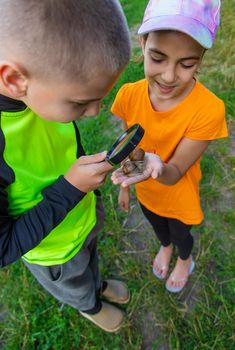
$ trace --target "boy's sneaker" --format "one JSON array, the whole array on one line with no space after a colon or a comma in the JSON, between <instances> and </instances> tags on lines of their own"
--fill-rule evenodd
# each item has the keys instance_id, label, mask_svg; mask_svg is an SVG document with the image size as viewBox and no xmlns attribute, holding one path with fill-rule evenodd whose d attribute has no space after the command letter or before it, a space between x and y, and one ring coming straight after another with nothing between
<instances>
[{"instance_id":1,"label":"boy's sneaker","mask_svg":"<svg viewBox=\"0 0 235 350\"><path fill-rule=\"evenodd\" d=\"M113 303L124 304L128 303L130 299L130 293L125 283L122 282L117 280L108 279L103 282L104 287L103 292L101 289L100 296L102 297Z\"/></svg>"},{"instance_id":2,"label":"boy's sneaker","mask_svg":"<svg viewBox=\"0 0 235 350\"><path fill-rule=\"evenodd\" d=\"M102 329L108 332L114 332L118 331L121 327L124 321L124 312L112 305L104 302L102 300L102 305L101 309L98 313L91 315L93 314L88 314L80 311L81 315L88 319Z\"/></svg>"}]
</instances>

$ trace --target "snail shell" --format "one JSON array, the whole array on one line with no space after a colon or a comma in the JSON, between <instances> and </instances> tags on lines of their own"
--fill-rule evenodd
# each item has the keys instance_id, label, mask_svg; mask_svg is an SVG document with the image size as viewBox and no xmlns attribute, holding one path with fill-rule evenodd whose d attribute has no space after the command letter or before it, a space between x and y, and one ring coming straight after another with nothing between
<instances>
[{"instance_id":1,"label":"snail shell","mask_svg":"<svg viewBox=\"0 0 235 350\"><path fill-rule=\"evenodd\" d=\"M123 164L122 169L123 173L126 175L127 175L133 171L134 169L135 171L136 165L131 161L128 160Z\"/></svg>"},{"instance_id":2,"label":"snail shell","mask_svg":"<svg viewBox=\"0 0 235 350\"><path fill-rule=\"evenodd\" d=\"M129 156L129 159L133 161L140 161L144 160L145 152L142 148L135 148L131 153Z\"/></svg>"}]
</instances>

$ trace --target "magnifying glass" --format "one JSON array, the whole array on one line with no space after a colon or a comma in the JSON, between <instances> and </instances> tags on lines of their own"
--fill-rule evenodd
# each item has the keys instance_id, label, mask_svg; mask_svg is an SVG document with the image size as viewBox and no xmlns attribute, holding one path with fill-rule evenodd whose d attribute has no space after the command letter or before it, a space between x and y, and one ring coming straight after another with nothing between
<instances>
[{"instance_id":1,"label":"magnifying glass","mask_svg":"<svg viewBox=\"0 0 235 350\"><path fill-rule=\"evenodd\" d=\"M129 156L129 155L136 147L141 140L143 136L145 131L144 130L139 124L135 124L132 126L123 133L116 141L108 152L105 160L112 165L117 165L123 161L123 160Z\"/></svg>"}]
</instances>

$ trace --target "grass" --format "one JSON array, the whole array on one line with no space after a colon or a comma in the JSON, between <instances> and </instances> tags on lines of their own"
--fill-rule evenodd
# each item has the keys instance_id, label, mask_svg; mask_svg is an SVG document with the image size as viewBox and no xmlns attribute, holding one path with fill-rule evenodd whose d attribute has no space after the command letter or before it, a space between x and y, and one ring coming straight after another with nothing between
<instances>
[{"instance_id":1,"label":"grass","mask_svg":"<svg viewBox=\"0 0 235 350\"><path fill-rule=\"evenodd\" d=\"M228 139L214 142L203 159L202 165L204 176L201 186L203 208L205 212L205 222L194 230L196 243L194 252L197 262L197 267L185 292L177 296L166 293L164 285L154 278L151 271L151 261L159 246L150 228L140 215L133 196L131 213L129 219L117 209L117 189L112 186L109 178L102 189L107 216L105 226L100 235L99 246L101 270L104 276L119 277L127 282L133 295L130 304L126 307L127 315L126 325L117 335L106 334L81 317L71 307L61 305L42 290L20 261L0 271L0 296L3 305L0 310L0 341L4 350L102 350L128 350L149 349L156 350L161 344L164 349L181 350L201 350L212 349L225 350L234 349L235 340L234 327L235 257L234 240L235 214L234 210L235 186L235 154L233 137ZM214 48L206 54L204 66L200 74L200 80L225 101L229 128L232 136L235 124L234 112L235 100L234 82L235 76L235 50L234 45L235 25L232 17L235 12L235 1L223 0L222 25ZM119 123L110 118L110 107L117 91L124 82L139 80L143 75L143 65L132 60L116 85L104 102L100 117L81 120L80 125L83 142L88 153L98 152L109 147L120 132ZM135 27L142 17L146 1L136 0L128 1L122 0L131 27ZM134 53L139 53L137 48Z\"/></svg>"}]
</instances>

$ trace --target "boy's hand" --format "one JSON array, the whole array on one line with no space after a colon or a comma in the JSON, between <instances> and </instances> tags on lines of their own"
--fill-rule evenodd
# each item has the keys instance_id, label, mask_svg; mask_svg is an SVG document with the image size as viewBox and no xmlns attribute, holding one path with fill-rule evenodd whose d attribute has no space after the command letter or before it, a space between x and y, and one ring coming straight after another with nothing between
<instances>
[{"instance_id":1,"label":"boy's hand","mask_svg":"<svg viewBox=\"0 0 235 350\"><path fill-rule=\"evenodd\" d=\"M112 165L105 161L105 159L107 152L106 151L94 155L84 156L80 157L71 167L68 171L64 176L65 179L78 189L83 192L88 192L96 189L103 184L108 173L112 169Z\"/></svg>"},{"instance_id":2,"label":"boy's hand","mask_svg":"<svg viewBox=\"0 0 235 350\"><path fill-rule=\"evenodd\" d=\"M118 169L114 171L111 177L112 182L115 184L121 184L122 187L126 187L132 184L133 184L144 181L151 177L155 179L161 175L163 171L164 165L162 161L158 155L150 153L145 153L146 168L145 169L143 173L143 174L132 177L128 177L124 174L123 173L122 169Z\"/></svg>"},{"instance_id":3,"label":"boy's hand","mask_svg":"<svg viewBox=\"0 0 235 350\"><path fill-rule=\"evenodd\" d=\"M122 188L124 187L120 187L120 190L118 200L119 205L120 209L126 212L128 212L129 208L130 198L130 188L128 187Z\"/></svg>"}]
</instances>

